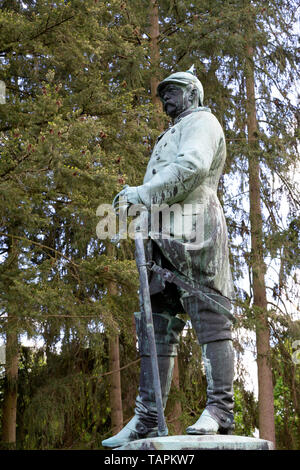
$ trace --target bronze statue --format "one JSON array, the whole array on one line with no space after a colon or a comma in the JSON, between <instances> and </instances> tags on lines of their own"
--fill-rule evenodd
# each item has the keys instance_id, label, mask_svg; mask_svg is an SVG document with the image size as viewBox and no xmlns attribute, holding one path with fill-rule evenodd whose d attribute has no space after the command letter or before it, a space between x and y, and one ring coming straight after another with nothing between
<instances>
[{"instance_id":1,"label":"bronze statue","mask_svg":"<svg viewBox=\"0 0 300 470\"><path fill-rule=\"evenodd\" d=\"M229 262L227 228L222 208L217 196L217 188L226 157L226 146L222 128L215 116L203 104L203 88L192 68L186 72L173 73L159 84L157 91L167 115L172 118L173 125L158 137L151 156L142 185L123 189L114 200L114 208L118 210L121 196L126 198L129 205L143 204L151 214L154 206L164 204L169 207L177 203L182 208L191 207L193 237L200 230L202 235L196 244L191 243L191 238L185 233L178 237L171 230L170 237L154 236L151 230L145 243L146 259L157 267L149 272L150 294L163 405L165 408L171 384L174 361L180 336L185 324L178 315L185 312L189 315L201 347L207 381L207 400L206 407L197 422L187 428L187 434L230 434L234 428L233 409L233 392L234 358L231 329L232 317L229 312L233 295L233 287ZM157 413L151 367L149 345L140 313L135 313L137 333L141 358L141 369L139 391L136 401L135 414L129 423L116 435L103 441L103 446L118 447L134 440L158 436ZM184 210L180 214L184 226L186 214Z\"/></svg>"}]
</instances>

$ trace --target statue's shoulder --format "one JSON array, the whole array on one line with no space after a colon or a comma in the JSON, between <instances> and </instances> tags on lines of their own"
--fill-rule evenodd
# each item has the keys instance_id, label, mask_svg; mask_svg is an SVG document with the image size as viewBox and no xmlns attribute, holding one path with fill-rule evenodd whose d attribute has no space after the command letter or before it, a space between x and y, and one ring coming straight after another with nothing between
<instances>
[{"instance_id":1,"label":"statue's shoulder","mask_svg":"<svg viewBox=\"0 0 300 470\"><path fill-rule=\"evenodd\" d=\"M212 113L210 108L206 107L197 107L193 112L189 114L185 120L186 122L189 121L217 121L217 120L216 116Z\"/></svg>"},{"instance_id":2,"label":"statue's shoulder","mask_svg":"<svg viewBox=\"0 0 300 470\"><path fill-rule=\"evenodd\" d=\"M202 107L198 107L197 110L199 112L204 112L212 114L211 109L209 107L201 106Z\"/></svg>"},{"instance_id":3,"label":"statue's shoulder","mask_svg":"<svg viewBox=\"0 0 300 470\"><path fill-rule=\"evenodd\" d=\"M221 126L216 116L212 113L210 108L206 107L198 107L195 111L190 114L187 118L182 121L182 125L187 127L191 126L198 126L203 128L203 126L211 128L214 130L221 130Z\"/></svg>"},{"instance_id":4,"label":"statue's shoulder","mask_svg":"<svg viewBox=\"0 0 300 470\"><path fill-rule=\"evenodd\" d=\"M211 109L207 107L198 107L194 113L193 114L199 119L213 121L217 120L216 116L212 113Z\"/></svg>"}]
</instances>

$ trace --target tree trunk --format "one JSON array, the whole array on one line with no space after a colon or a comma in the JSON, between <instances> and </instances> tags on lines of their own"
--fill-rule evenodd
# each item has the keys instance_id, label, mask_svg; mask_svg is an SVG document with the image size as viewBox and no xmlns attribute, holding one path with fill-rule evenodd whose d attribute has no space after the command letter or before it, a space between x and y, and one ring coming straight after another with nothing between
<instances>
[{"instance_id":1,"label":"tree trunk","mask_svg":"<svg viewBox=\"0 0 300 470\"><path fill-rule=\"evenodd\" d=\"M16 427L17 405L17 392L18 370L18 336L16 331L8 331L6 334L6 364L5 368L6 374L6 384L4 394L2 422L2 441L11 447L14 448L16 444Z\"/></svg>"},{"instance_id":2,"label":"tree trunk","mask_svg":"<svg viewBox=\"0 0 300 470\"><path fill-rule=\"evenodd\" d=\"M120 366L119 353L119 335L115 335L109 338L109 367L110 371L117 371L110 375L110 394L111 416L111 426L114 433L118 432L122 429L123 425L123 411L122 407L121 386Z\"/></svg>"},{"instance_id":3,"label":"tree trunk","mask_svg":"<svg viewBox=\"0 0 300 470\"><path fill-rule=\"evenodd\" d=\"M10 312L8 307L7 313L6 348L5 382L5 386L2 413L2 441L10 448L15 448L16 444L16 428L17 406L18 371L19 351L18 333L17 328L17 323L14 318L15 314L14 311ZM8 241L8 256L6 263L11 271L18 270L18 245L16 239L13 238ZM14 307L18 301L13 294L9 300L9 303ZM6 292L9 297L11 281L7 281L6 286ZM18 233L17 228L12 228L11 233Z\"/></svg>"},{"instance_id":4,"label":"tree trunk","mask_svg":"<svg viewBox=\"0 0 300 470\"><path fill-rule=\"evenodd\" d=\"M267 303L265 281L265 274L266 268L263 253L263 232L260 191L260 169L258 157L259 152L259 148L257 140L258 130L256 113L254 71L254 60L253 62L254 51L252 46L248 45L247 50L246 80L247 102L247 120L249 152L249 179L250 201L251 245L251 249L253 284L254 308L257 307L256 322L257 361L258 373L259 428L260 437L275 442L274 404L272 374L270 359L270 333L267 316Z\"/></svg>"},{"instance_id":5,"label":"tree trunk","mask_svg":"<svg viewBox=\"0 0 300 470\"><path fill-rule=\"evenodd\" d=\"M123 426L123 413L122 400L121 377L120 367L119 346L119 335L117 334L109 337L109 371L116 371L110 375L110 395L111 417L111 423L112 431L115 433L119 432ZM108 291L109 295L116 295L117 291L117 287L115 283L111 282L108 287ZM108 255L112 256L114 252L114 247L108 245Z\"/></svg>"},{"instance_id":6,"label":"tree trunk","mask_svg":"<svg viewBox=\"0 0 300 470\"><path fill-rule=\"evenodd\" d=\"M153 104L157 109L160 114L162 111L162 104L157 94L157 87L160 81L158 72L160 60L160 55L158 43L159 35L159 16L158 5L157 0L150 0L150 8L149 12L150 24L150 45L151 67L151 76L150 80L151 98ZM163 129L163 124L158 115L156 118L156 125L161 132Z\"/></svg>"}]
</instances>

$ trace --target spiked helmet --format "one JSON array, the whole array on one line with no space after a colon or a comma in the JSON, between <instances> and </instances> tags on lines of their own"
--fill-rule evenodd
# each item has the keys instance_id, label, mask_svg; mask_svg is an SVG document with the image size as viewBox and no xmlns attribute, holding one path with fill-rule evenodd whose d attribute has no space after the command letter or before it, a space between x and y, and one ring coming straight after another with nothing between
<instances>
[{"instance_id":1,"label":"spiked helmet","mask_svg":"<svg viewBox=\"0 0 300 470\"><path fill-rule=\"evenodd\" d=\"M195 73L195 69L194 64L190 69L184 72L177 72L170 75L162 81L159 84L157 88L157 93L159 97L161 97L161 93L164 87L169 84L173 83L174 84L186 86L191 84L197 89L198 93L199 101L199 105L202 106L203 104L204 93L202 84L196 76Z\"/></svg>"}]
</instances>

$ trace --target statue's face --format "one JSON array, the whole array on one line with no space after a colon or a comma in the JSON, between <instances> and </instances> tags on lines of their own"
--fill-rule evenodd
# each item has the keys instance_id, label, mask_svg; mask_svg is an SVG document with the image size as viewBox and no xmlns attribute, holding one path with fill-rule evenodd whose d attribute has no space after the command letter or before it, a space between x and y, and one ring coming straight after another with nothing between
<instances>
[{"instance_id":1,"label":"statue's face","mask_svg":"<svg viewBox=\"0 0 300 470\"><path fill-rule=\"evenodd\" d=\"M185 110L184 107L184 94L182 88L173 84L169 84L164 87L161 93L161 98L163 105L163 109L165 113L173 119L177 117L181 113Z\"/></svg>"},{"instance_id":2,"label":"statue's face","mask_svg":"<svg viewBox=\"0 0 300 470\"><path fill-rule=\"evenodd\" d=\"M194 108L198 106L198 100L196 90L191 87L182 87L175 84L170 83L163 88L160 94L161 99L163 104L163 108L167 115L168 115L173 119L183 112L191 108Z\"/></svg>"}]
</instances>

